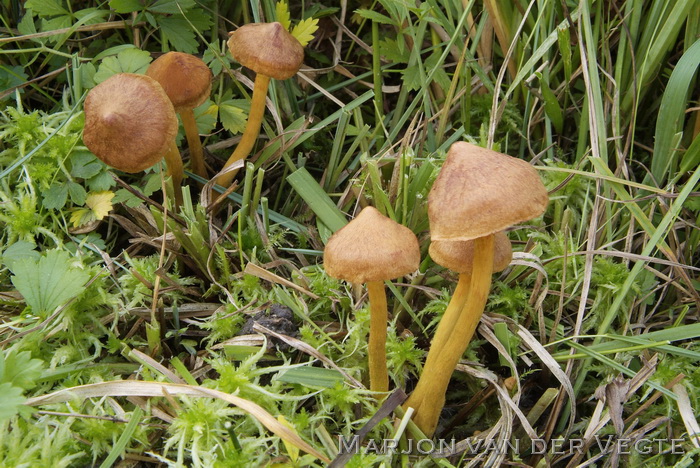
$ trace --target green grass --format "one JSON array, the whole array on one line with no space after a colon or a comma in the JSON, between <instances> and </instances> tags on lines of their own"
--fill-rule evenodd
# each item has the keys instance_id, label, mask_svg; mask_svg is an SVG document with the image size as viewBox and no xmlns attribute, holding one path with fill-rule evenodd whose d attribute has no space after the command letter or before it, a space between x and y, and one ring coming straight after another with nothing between
<instances>
[{"instance_id":1,"label":"green grass","mask_svg":"<svg viewBox=\"0 0 700 468\"><path fill-rule=\"evenodd\" d=\"M619 455L628 466L695 466L700 454L692 433L699 405L700 221L699 1L544 2L351 0L347 2L290 1L291 24L313 17L320 21L299 76L272 84L260 139L221 210L209 206L223 189L187 173L182 210L164 215L161 166L139 174L117 173L96 159L82 143L83 101L88 90L117 71L143 73L155 55L173 49L201 56L214 73L211 96L195 113L211 170L219 171L245 126L253 74L230 59L225 46L228 31L249 22L274 20L279 10L275 1L210 0L77 2L0 0L0 395L0 464L4 466L111 466L122 459L148 466L323 466L338 453L338 438L362 433L365 444L396 438L400 448L421 436L413 423L397 425L405 413L381 406L366 390L368 309L362 289L326 276L321 255L327 239L367 204L411 229L419 238L423 259L419 272L387 285L391 316L387 346L391 386L410 393L419 377L430 342L457 278L428 258L427 195L453 141L470 141L534 163L551 194L546 214L508 232L516 253L510 267L495 277L482 326L453 376L437 437L457 441L459 447L508 443L512 448L445 457L367 452L350 458L347 466L461 466L470 461L491 465L574 466L596 457L601 467L618 456L603 448L608 437L662 439L660 449ZM252 331L245 321L274 304L286 306L291 314L278 332L296 335L284 343ZM586 441L582 451L539 454L530 451L530 439ZM138 381L133 396L127 398L122 380ZM177 144L188 157L182 129Z\"/></svg>"}]
</instances>

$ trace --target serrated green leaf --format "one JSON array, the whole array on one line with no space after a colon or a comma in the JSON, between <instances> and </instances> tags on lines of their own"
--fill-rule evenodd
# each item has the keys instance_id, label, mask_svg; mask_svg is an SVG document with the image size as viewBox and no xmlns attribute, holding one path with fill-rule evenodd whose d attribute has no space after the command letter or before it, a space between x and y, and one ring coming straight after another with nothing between
<instances>
[{"instance_id":1,"label":"serrated green leaf","mask_svg":"<svg viewBox=\"0 0 700 468\"><path fill-rule=\"evenodd\" d=\"M195 5L195 0L159 0L152 5L148 7L148 11L153 13L170 14L177 14L183 12L185 12L190 9Z\"/></svg>"},{"instance_id":2,"label":"serrated green leaf","mask_svg":"<svg viewBox=\"0 0 700 468\"><path fill-rule=\"evenodd\" d=\"M72 18L68 15L61 15L48 19L42 18L40 27L42 31L48 31L60 29L67 28L71 27L73 23ZM47 39L53 42L57 42L61 40L65 37L67 37L67 33L65 34L49 36Z\"/></svg>"},{"instance_id":3,"label":"serrated green leaf","mask_svg":"<svg viewBox=\"0 0 700 468\"><path fill-rule=\"evenodd\" d=\"M58 210L64 207L66 203L68 194L68 190L66 185L61 183L61 184L56 183L48 187L50 188L43 193L42 205L47 209L52 210Z\"/></svg>"},{"instance_id":4,"label":"serrated green leaf","mask_svg":"<svg viewBox=\"0 0 700 468\"><path fill-rule=\"evenodd\" d=\"M205 51L203 55L202 59L209 67L211 69L214 76L218 76L222 71L224 67L228 67L228 59L220 59L221 54L209 47Z\"/></svg>"},{"instance_id":5,"label":"serrated green leaf","mask_svg":"<svg viewBox=\"0 0 700 468\"><path fill-rule=\"evenodd\" d=\"M244 100L234 100L230 99L221 103L219 107L219 117L224 128L229 131L235 134L243 132L246 124L247 116L247 109L243 109L248 103Z\"/></svg>"},{"instance_id":6,"label":"serrated green leaf","mask_svg":"<svg viewBox=\"0 0 700 468\"><path fill-rule=\"evenodd\" d=\"M26 9L30 9L40 17L45 17L61 15L69 15L68 11L62 6L62 2L59 0L27 0L24 6Z\"/></svg>"},{"instance_id":7,"label":"serrated green leaf","mask_svg":"<svg viewBox=\"0 0 700 468\"><path fill-rule=\"evenodd\" d=\"M0 383L9 383L15 387L22 389L31 389L34 385L36 380L41 376L43 367L43 361L39 359L32 359L30 351L26 351L18 352L10 351L6 353L0 353L0 360L2 360L4 369L0 378Z\"/></svg>"},{"instance_id":8,"label":"serrated green leaf","mask_svg":"<svg viewBox=\"0 0 700 468\"><path fill-rule=\"evenodd\" d=\"M450 86L451 81L444 69L444 62L440 62L440 54L434 53L427 58L424 63L424 70L434 70L433 79L446 93Z\"/></svg>"},{"instance_id":9,"label":"serrated green leaf","mask_svg":"<svg viewBox=\"0 0 700 468\"><path fill-rule=\"evenodd\" d=\"M58 307L82 292L89 277L88 273L74 266L67 252L59 250L50 250L41 258L37 261L30 258L23 259L15 262L11 281L22 295L34 314L45 316L52 312Z\"/></svg>"},{"instance_id":10,"label":"serrated green leaf","mask_svg":"<svg viewBox=\"0 0 700 468\"><path fill-rule=\"evenodd\" d=\"M386 58L389 62L398 63L408 63L410 56L410 51L405 47L400 47L396 39L388 38L379 42L380 54Z\"/></svg>"},{"instance_id":11,"label":"serrated green leaf","mask_svg":"<svg viewBox=\"0 0 700 468\"><path fill-rule=\"evenodd\" d=\"M157 172L150 175L147 180L146 184L142 192L147 196L149 196L161 189L161 183L160 176Z\"/></svg>"},{"instance_id":12,"label":"serrated green leaf","mask_svg":"<svg viewBox=\"0 0 700 468\"><path fill-rule=\"evenodd\" d=\"M79 72L83 87L88 89L94 87L96 84L94 80L95 75L97 70L94 64L90 62L81 64L78 68L78 72Z\"/></svg>"},{"instance_id":13,"label":"serrated green leaf","mask_svg":"<svg viewBox=\"0 0 700 468\"><path fill-rule=\"evenodd\" d=\"M10 66L8 67L0 65L0 90L8 90L11 88L20 87L19 90L22 94L22 89L20 86L24 84L28 79L28 77L21 66ZM11 93L2 98L0 96L0 102L10 99L15 93Z\"/></svg>"},{"instance_id":14,"label":"serrated green leaf","mask_svg":"<svg viewBox=\"0 0 700 468\"><path fill-rule=\"evenodd\" d=\"M418 65L414 63L414 65L406 67L402 72L403 78L403 85L407 87L407 89L414 91L419 89L422 85L420 70Z\"/></svg>"},{"instance_id":15,"label":"serrated green leaf","mask_svg":"<svg viewBox=\"0 0 700 468\"><path fill-rule=\"evenodd\" d=\"M115 192L115 196L113 200L112 200L114 204L120 203L124 204L129 207L134 208L142 203L141 199L129 191L125 189L120 189Z\"/></svg>"},{"instance_id":16,"label":"serrated green leaf","mask_svg":"<svg viewBox=\"0 0 700 468\"><path fill-rule=\"evenodd\" d=\"M90 191L102 191L107 190L114 186L115 182L109 172L104 171L86 181L87 186Z\"/></svg>"},{"instance_id":17,"label":"serrated green leaf","mask_svg":"<svg viewBox=\"0 0 700 468\"><path fill-rule=\"evenodd\" d=\"M0 422L11 418L17 414L24 407L23 403L27 400L22 395L22 390L7 383L0 384L0 393L2 396L2 403L0 406Z\"/></svg>"},{"instance_id":18,"label":"serrated green leaf","mask_svg":"<svg viewBox=\"0 0 700 468\"><path fill-rule=\"evenodd\" d=\"M359 15L359 16L373 21L378 23L392 25L396 26L398 24L394 20L387 16L379 13L375 11L364 9L355 10L355 14Z\"/></svg>"},{"instance_id":19,"label":"serrated green leaf","mask_svg":"<svg viewBox=\"0 0 700 468\"><path fill-rule=\"evenodd\" d=\"M279 1L276 5L276 18L279 23L283 25L286 30L289 30L291 25L290 15L287 2L285 1Z\"/></svg>"},{"instance_id":20,"label":"serrated green leaf","mask_svg":"<svg viewBox=\"0 0 700 468\"><path fill-rule=\"evenodd\" d=\"M309 18L299 22L293 29L291 33L301 44L304 48L314 37L313 33L318 29L318 19L314 18Z\"/></svg>"},{"instance_id":21,"label":"serrated green leaf","mask_svg":"<svg viewBox=\"0 0 700 468\"><path fill-rule=\"evenodd\" d=\"M138 0L110 0L109 5L115 12L120 13L129 13L142 10L145 6Z\"/></svg>"},{"instance_id":22,"label":"serrated green leaf","mask_svg":"<svg viewBox=\"0 0 700 468\"><path fill-rule=\"evenodd\" d=\"M93 154L88 151L77 151L72 154L70 159L71 165L70 174L74 177L87 179L96 175L102 170L103 164L97 160L97 159Z\"/></svg>"},{"instance_id":23,"label":"serrated green leaf","mask_svg":"<svg viewBox=\"0 0 700 468\"><path fill-rule=\"evenodd\" d=\"M87 195L86 191L83 186L74 182L70 182L67 184L68 188L68 192L70 196L72 202L76 205L82 205L85 203Z\"/></svg>"},{"instance_id":24,"label":"serrated green leaf","mask_svg":"<svg viewBox=\"0 0 700 468\"><path fill-rule=\"evenodd\" d=\"M38 33L34 22L33 17L31 10L29 9L17 26L20 34L25 35L33 34Z\"/></svg>"},{"instance_id":25,"label":"serrated green leaf","mask_svg":"<svg viewBox=\"0 0 700 468\"><path fill-rule=\"evenodd\" d=\"M149 52L134 48L130 48L118 53L116 57L108 57L103 60L94 76L94 81L98 84L117 73L129 73L144 74L151 61L151 57Z\"/></svg>"},{"instance_id":26,"label":"serrated green leaf","mask_svg":"<svg viewBox=\"0 0 700 468\"><path fill-rule=\"evenodd\" d=\"M213 132L217 124L216 111L216 107L211 100L207 100L200 106L194 109L195 119L197 126L198 132L206 134Z\"/></svg>"},{"instance_id":27,"label":"serrated green leaf","mask_svg":"<svg viewBox=\"0 0 700 468\"><path fill-rule=\"evenodd\" d=\"M17 241L5 249L0 255L0 259L7 267L10 271L14 271L14 266L17 261L28 258L38 261L41 255L34 249L35 245L26 241Z\"/></svg>"},{"instance_id":28,"label":"serrated green leaf","mask_svg":"<svg viewBox=\"0 0 700 468\"><path fill-rule=\"evenodd\" d=\"M195 35L187 21L182 16L178 17L174 16L160 19L159 24L163 34L167 40L172 46L173 49L183 52L192 54L197 52L198 46L198 42Z\"/></svg>"}]
</instances>

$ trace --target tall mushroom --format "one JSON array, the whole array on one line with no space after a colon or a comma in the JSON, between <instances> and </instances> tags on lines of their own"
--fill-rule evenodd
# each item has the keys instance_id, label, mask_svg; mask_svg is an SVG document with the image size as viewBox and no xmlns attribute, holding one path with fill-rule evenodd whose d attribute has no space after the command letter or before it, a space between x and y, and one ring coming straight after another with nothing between
<instances>
[{"instance_id":1,"label":"tall mushroom","mask_svg":"<svg viewBox=\"0 0 700 468\"><path fill-rule=\"evenodd\" d=\"M329 276L355 283L367 283L371 317L368 348L368 364L370 376L370 390L378 392L388 392L388 375L386 363L386 335L388 316L384 281L394 279L417 270L420 262L420 252L418 240L411 230L386 217L373 207L366 207L351 222L331 236L324 250L324 266Z\"/></svg>"},{"instance_id":2,"label":"tall mushroom","mask_svg":"<svg viewBox=\"0 0 700 468\"><path fill-rule=\"evenodd\" d=\"M89 91L84 104L85 120L83 140L90 151L107 164L121 171L133 173L145 170L158 162L165 157L168 171L172 178L177 206L182 202L180 187L183 176L182 161L175 140L178 124L173 105L162 87L153 79L147 76L127 73L120 73L112 76Z\"/></svg>"},{"instance_id":3,"label":"tall mushroom","mask_svg":"<svg viewBox=\"0 0 700 468\"><path fill-rule=\"evenodd\" d=\"M265 102L270 78L282 80L292 77L299 69L303 61L304 55L303 47L296 38L289 33L283 25L277 22L247 24L230 33L228 46L233 57L242 65L251 69L256 73L249 117L242 138L224 166L225 169L236 162L248 156L259 134L265 107ZM217 177L217 184L224 186L229 186L235 175L235 170Z\"/></svg>"},{"instance_id":4,"label":"tall mushroom","mask_svg":"<svg viewBox=\"0 0 700 468\"><path fill-rule=\"evenodd\" d=\"M192 171L199 176L207 178L202 147L193 110L204 102L210 94L211 88L212 73L208 66L200 59L194 55L178 52L169 52L152 61L145 74L158 81L172 102L176 112L180 114L185 131L191 158Z\"/></svg>"},{"instance_id":5,"label":"tall mushroom","mask_svg":"<svg viewBox=\"0 0 700 468\"><path fill-rule=\"evenodd\" d=\"M548 202L547 192L534 168L525 161L463 142L457 142L451 146L446 160L431 190L429 197L429 214L432 241L459 241L474 240L473 264L468 297L447 339L442 341L442 346L429 351L423 371L416 388L403 407L412 407L416 410L414 421L426 435L432 436L436 427L452 372L468 345L481 317L488 296L494 264L494 234L514 224L542 215Z\"/></svg>"}]
</instances>

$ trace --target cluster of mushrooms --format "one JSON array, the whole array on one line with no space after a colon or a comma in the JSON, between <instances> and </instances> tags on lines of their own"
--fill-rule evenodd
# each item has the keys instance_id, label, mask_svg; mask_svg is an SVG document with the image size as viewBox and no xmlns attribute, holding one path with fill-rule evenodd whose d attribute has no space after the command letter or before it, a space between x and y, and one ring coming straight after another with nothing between
<instances>
[{"instance_id":1,"label":"cluster of mushrooms","mask_svg":"<svg viewBox=\"0 0 700 468\"><path fill-rule=\"evenodd\" d=\"M436 428L451 375L473 336L487 302L492 273L504 270L511 261L511 246L504 230L513 225L540 216L548 204L548 194L534 168L525 161L464 142L457 142L451 146L444 164L429 194L428 203L431 242L429 253L435 262L459 274L458 284L434 335L423 371L415 388L403 408L414 408L414 421L426 436L432 436ZM385 347L387 323L387 308L383 282L411 273L418 269L420 261L419 243L413 232L381 214L375 208L365 207L358 216L329 239L324 252L324 265L329 276L355 283L367 283L371 317L368 347L370 390L377 392L388 392L388 378Z\"/></svg>"},{"instance_id":2,"label":"cluster of mushrooms","mask_svg":"<svg viewBox=\"0 0 700 468\"><path fill-rule=\"evenodd\" d=\"M459 274L458 284L433 338L422 375L404 407L415 409L414 421L426 435L433 436L451 375L476 329L488 297L492 273L504 270L511 261L511 245L504 231L507 227L542 215L548 201L547 192L533 167L522 160L463 142L453 144L429 195L430 255L435 262ZM196 56L170 51L152 62L145 75L122 73L114 75L92 89L85 100L84 143L95 155L114 168L131 173L145 170L165 158L168 173L172 178L176 206L180 205L183 164L176 142L178 123L176 113L180 114L190 151L192 171L203 178L208 176L193 110L210 96L212 75L206 64ZM420 258L419 242L411 230L384 216L373 207L366 207L348 224L329 239L324 252L324 265L329 275L354 283L367 285L371 316L368 345L370 390L380 393L390 390L385 351L388 317L384 282L410 274L419 268ZM256 72L250 114L241 139L216 179L217 184L229 186L237 171L226 169L249 155L260 132L270 78L281 80L292 77L300 68L304 55L303 46L279 23L260 23L242 26L230 35L228 45L232 55L238 62Z\"/></svg>"},{"instance_id":3,"label":"cluster of mushrooms","mask_svg":"<svg viewBox=\"0 0 700 468\"><path fill-rule=\"evenodd\" d=\"M192 172L207 179L204 156L193 110L206 101L211 91L212 73L206 64L196 56L178 52L168 52L151 63L145 75L126 73L115 74L89 91L84 104L85 120L83 139L87 147L100 159L115 169L132 173L143 171L165 158L168 174L172 179L176 207L182 203L181 185L184 176L182 159L176 143L178 124L176 113L180 114L190 151ZM300 68L304 55L303 46L279 22L244 25L230 34L228 45L232 56L242 65L256 72L256 76L249 117L242 138L225 164L221 175L216 177L216 183L225 186L231 185L236 170L226 170L234 163L247 157L259 135L270 78L281 80L292 77Z\"/></svg>"}]
</instances>

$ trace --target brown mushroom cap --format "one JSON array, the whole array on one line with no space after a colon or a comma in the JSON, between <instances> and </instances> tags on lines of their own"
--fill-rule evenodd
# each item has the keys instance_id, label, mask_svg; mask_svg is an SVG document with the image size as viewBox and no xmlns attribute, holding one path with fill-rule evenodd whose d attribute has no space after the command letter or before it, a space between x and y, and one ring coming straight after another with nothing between
<instances>
[{"instance_id":1,"label":"brown mushroom cap","mask_svg":"<svg viewBox=\"0 0 700 468\"><path fill-rule=\"evenodd\" d=\"M183 109L192 109L202 104L210 94L211 88L212 73L208 66L200 59L194 55L178 52L169 52L152 61L145 74L158 81L172 102L177 112Z\"/></svg>"},{"instance_id":2,"label":"brown mushroom cap","mask_svg":"<svg viewBox=\"0 0 700 468\"><path fill-rule=\"evenodd\" d=\"M420 252L418 240L411 230L386 217L373 207L365 207L356 218L331 236L324 250L324 266L330 276L356 283L363 283L393 279L410 273L418 269L420 261Z\"/></svg>"},{"instance_id":3,"label":"brown mushroom cap","mask_svg":"<svg viewBox=\"0 0 700 468\"><path fill-rule=\"evenodd\" d=\"M436 263L455 272L462 273L468 273L472 271L474 252L474 240L464 241L460 240L454 241L441 241L437 240L431 242L429 249L430 256ZM494 250L493 272L499 272L505 269L509 265L512 258L512 253L511 244L505 232L501 231L494 234Z\"/></svg>"},{"instance_id":4,"label":"brown mushroom cap","mask_svg":"<svg viewBox=\"0 0 700 468\"><path fill-rule=\"evenodd\" d=\"M277 22L271 23L253 23L242 26L235 31L229 33L228 46L234 59L257 73L279 80L290 78L299 70L304 58L304 50L299 41L286 30L283 25Z\"/></svg>"},{"instance_id":5,"label":"brown mushroom cap","mask_svg":"<svg viewBox=\"0 0 700 468\"><path fill-rule=\"evenodd\" d=\"M112 76L92 89L88 94L84 103L85 121L83 140L90 151L107 164L119 170L127 172L137 172L147 169L161 160L176 136L178 125L177 119L172 103L160 85L153 79L143 75L121 73Z\"/></svg>"},{"instance_id":6,"label":"brown mushroom cap","mask_svg":"<svg viewBox=\"0 0 700 468\"><path fill-rule=\"evenodd\" d=\"M429 211L431 240L468 240L502 231L512 225L537 217L543 213L548 202L548 194L535 169L527 162L504 154L489 150L464 142L456 142L451 146L444 164L429 194Z\"/></svg>"}]
</instances>

